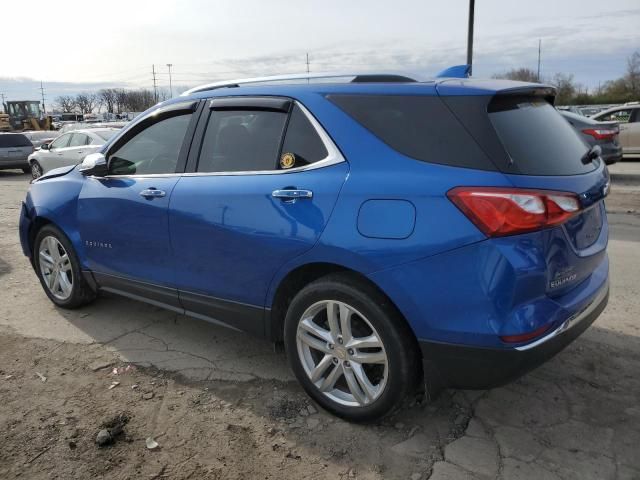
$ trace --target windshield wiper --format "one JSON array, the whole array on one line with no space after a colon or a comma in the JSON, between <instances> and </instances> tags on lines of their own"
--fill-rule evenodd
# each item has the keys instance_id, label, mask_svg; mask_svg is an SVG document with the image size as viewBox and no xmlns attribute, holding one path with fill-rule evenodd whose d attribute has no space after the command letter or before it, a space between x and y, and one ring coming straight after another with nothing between
<instances>
[{"instance_id":1,"label":"windshield wiper","mask_svg":"<svg viewBox=\"0 0 640 480\"><path fill-rule=\"evenodd\" d=\"M595 145L590 149L582 156L581 160L584 165L588 164L592 162L596 159L600 157L602 153L602 149L599 145Z\"/></svg>"}]
</instances>

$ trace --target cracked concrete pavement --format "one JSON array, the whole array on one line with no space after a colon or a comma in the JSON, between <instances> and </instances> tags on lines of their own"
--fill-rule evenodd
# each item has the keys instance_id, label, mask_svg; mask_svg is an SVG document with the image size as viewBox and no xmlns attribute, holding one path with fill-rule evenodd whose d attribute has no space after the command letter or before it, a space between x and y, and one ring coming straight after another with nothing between
<instances>
[{"instance_id":1,"label":"cracked concrete pavement","mask_svg":"<svg viewBox=\"0 0 640 480\"><path fill-rule=\"evenodd\" d=\"M640 192L634 186L617 191L613 183L610 248L612 295L608 309L582 337L550 362L511 385L489 391L450 391L438 403L402 411L393 421L402 435L394 440L384 459L390 465L411 464L413 469L398 468L407 478L436 480L457 479L640 479L640 308L640 217L635 209L625 207L630 199L640 205ZM283 355L275 353L271 345L259 339L122 298L106 295L90 306L77 311L65 311L55 308L47 299L20 248L16 228L20 202L29 184L26 176L0 170L0 332L79 345L93 344L106 348L125 361L178 373L193 382L209 380L234 382L293 381ZM383 444L384 431L371 427L367 431L371 441ZM441 417L433 413L444 405L457 407ZM625 179L629 169L640 172L640 163L625 164ZM389 469L381 478L398 478Z\"/></svg>"}]
</instances>

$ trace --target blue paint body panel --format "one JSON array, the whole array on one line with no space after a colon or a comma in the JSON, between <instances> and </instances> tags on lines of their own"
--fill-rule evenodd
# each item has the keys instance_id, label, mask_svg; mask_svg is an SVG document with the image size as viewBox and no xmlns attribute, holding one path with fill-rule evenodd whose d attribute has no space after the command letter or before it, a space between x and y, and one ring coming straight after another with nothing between
<instances>
[{"instance_id":1,"label":"blue paint body panel","mask_svg":"<svg viewBox=\"0 0 640 480\"><path fill-rule=\"evenodd\" d=\"M407 84L315 84L254 86L201 92L185 99L199 100L225 96L285 96L299 101L315 116L347 161L315 170L274 175L177 175L159 178L97 179L84 177L76 170L32 184L21 215L20 236L25 254L31 255L30 228L38 217L58 225L73 242L83 268L269 310L280 283L296 268L315 263L331 264L360 273L377 285L401 311L418 339L472 346L514 349L499 337L530 332L540 327L558 325L585 306L608 279L607 247L608 230L601 192L609 180L604 165L585 175L558 177L507 175L500 172L460 168L414 160L392 149L326 98L331 93L402 95L489 96L497 92L532 87L532 84L494 80L443 79L432 82ZM557 228L509 237L488 239L445 195L456 186L518 187L566 191L579 194L584 206L593 210ZM286 203L271 197L271 191L288 187L313 190L313 198ZM137 192L152 187L167 191L165 197L146 201ZM112 248L86 247L91 240L110 244ZM104 152L125 133L126 129L104 146ZM171 100L162 105L185 101L184 97ZM572 281L556 282L570 274Z\"/></svg>"}]
</instances>

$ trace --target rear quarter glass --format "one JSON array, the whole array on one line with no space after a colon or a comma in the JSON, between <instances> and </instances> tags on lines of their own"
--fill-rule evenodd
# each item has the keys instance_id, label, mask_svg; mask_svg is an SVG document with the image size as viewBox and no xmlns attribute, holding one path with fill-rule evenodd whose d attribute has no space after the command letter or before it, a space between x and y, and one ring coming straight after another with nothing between
<instances>
[{"instance_id":1,"label":"rear quarter glass","mask_svg":"<svg viewBox=\"0 0 640 480\"><path fill-rule=\"evenodd\" d=\"M377 95L363 94L359 95L331 94L326 97L379 139L400 153L420 161L483 170L496 171L496 166L438 96L420 95Z\"/></svg>"}]
</instances>

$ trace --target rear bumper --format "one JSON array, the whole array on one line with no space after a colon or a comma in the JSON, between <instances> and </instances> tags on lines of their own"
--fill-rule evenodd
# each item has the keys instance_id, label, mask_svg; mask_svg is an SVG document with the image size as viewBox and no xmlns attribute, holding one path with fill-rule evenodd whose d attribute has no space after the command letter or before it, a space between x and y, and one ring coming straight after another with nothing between
<instances>
[{"instance_id":1,"label":"rear bumper","mask_svg":"<svg viewBox=\"0 0 640 480\"><path fill-rule=\"evenodd\" d=\"M423 357L424 369L432 377L432 381L440 387L471 389L485 389L500 386L514 380L545 362L561 351L585 331L605 309L609 296L609 283L607 279L594 296L592 301L549 333L530 343L506 349L474 347L425 341L419 342Z\"/></svg>"},{"instance_id":2,"label":"rear bumper","mask_svg":"<svg viewBox=\"0 0 640 480\"><path fill-rule=\"evenodd\" d=\"M622 160L623 151L622 146L612 143L608 143L604 144L600 144L602 151L601 156L606 165L610 165Z\"/></svg>"},{"instance_id":3,"label":"rear bumper","mask_svg":"<svg viewBox=\"0 0 640 480\"><path fill-rule=\"evenodd\" d=\"M29 167L28 157L21 158L20 156L16 158L0 158L0 169L20 169L24 168Z\"/></svg>"}]
</instances>

